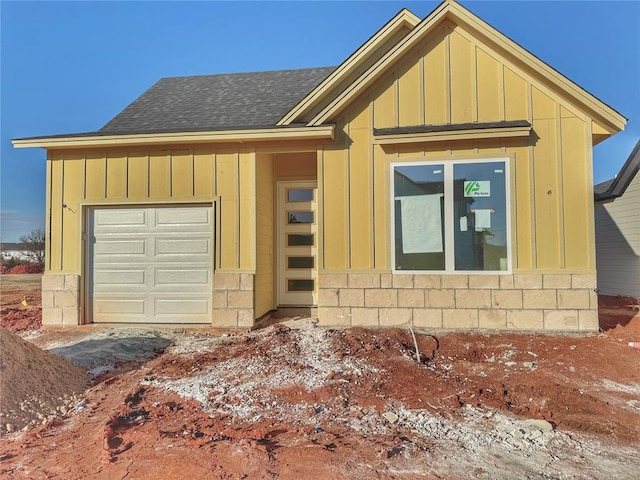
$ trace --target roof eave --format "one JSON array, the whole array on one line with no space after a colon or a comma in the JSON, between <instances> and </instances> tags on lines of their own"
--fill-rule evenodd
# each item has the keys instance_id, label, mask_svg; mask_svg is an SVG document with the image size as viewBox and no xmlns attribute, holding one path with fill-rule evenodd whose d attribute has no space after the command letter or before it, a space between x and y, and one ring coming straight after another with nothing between
<instances>
[{"instance_id":1,"label":"roof eave","mask_svg":"<svg viewBox=\"0 0 640 480\"><path fill-rule=\"evenodd\" d=\"M618 174L613 180L606 191L599 193L594 193L595 201L602 201L609 200L621 197L640 170L640 140L638 140L629 156L620 170Z\"/></svg>"},{"instance_id":2,"label":"roof eave","mask_svg":"<svg viewBox=\"0 0 640 480\"><path fill-rule=\"evenodd\" d=\"M280 127L257 129L192 132L114 135L73 136L43 137L11 140L14 148L43 148L47 149L64 148L79 148L135 146L148 145L220 143L243 143L261 141L296 140L333 140L335 126L330 124L325 125L297 127Z\"/></svg>"}]
</instances>

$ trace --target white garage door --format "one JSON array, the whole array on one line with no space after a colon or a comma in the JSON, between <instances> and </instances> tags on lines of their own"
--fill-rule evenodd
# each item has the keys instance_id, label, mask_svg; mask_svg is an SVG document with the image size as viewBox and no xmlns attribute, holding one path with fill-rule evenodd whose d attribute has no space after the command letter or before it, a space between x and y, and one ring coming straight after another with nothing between
<instances>
[{"instance_id":1,"label":"white garage door","mask_svg":"<svg viewBox=\"0 0 640 480\"><path fill-rule=\"evenodd\" d=\"M140 207L97 207L90 210L89 227L89 260L88 311L93 322L163 323L211 323L213 244L212 206L184 206Z\"/></svg>"}]
</instances>

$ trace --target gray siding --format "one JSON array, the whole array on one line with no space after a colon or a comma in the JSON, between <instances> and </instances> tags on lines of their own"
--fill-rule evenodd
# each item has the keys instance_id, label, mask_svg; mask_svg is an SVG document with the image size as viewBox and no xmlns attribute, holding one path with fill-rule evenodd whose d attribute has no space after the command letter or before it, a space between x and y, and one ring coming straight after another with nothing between
<instances>
[{"instance_id":1,"label":"gray siding","mask_svg":"<svg viewBox=\"0 0 640 480\"><path fill-rule=\"evenodd\" d=\"M636 175L622 196L611 201L596 203L595 210L597 278L600 293L611 295L620 295L631 296L640 298L640 175Z\"/></svg>"}]
</instances>

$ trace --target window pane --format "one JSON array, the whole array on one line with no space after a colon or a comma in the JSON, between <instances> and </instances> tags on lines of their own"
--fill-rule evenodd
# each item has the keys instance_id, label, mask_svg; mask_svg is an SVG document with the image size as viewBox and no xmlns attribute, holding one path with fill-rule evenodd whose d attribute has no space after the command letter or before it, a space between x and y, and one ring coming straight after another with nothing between
<instances>
[{"instance_id":1,"label":"window pane","mask_svg":"<svg viewBox=\"0 0 640 480\"><path fill-rule=\"evenodd\" d=\"M445 270L444 201L444 166L436 164L425 164L423 165L394 166L394 201L395 221L394 230L395 270Z\"/></svg>"},{"instance_id":2,"label":"window pane","mask_svg":"<svg viewBox=\"0 0 640 480\"><path fill-rule=\"evenodd\" d=\"M304 224L310 223L314 223L314 212L288 212L288 224L306 223Z\"/></svg>"},{"instance_id":3,"label":"window pane","mask_svg":"<svg viewBox=\"0 0 640 480\"><path fill-rule=\"evenodd\" d=\"M287 282L287 287L288 291L292 292L303 291L314 291L314 279L289 279Z\"/></svg>"},{"instance_id":4,"label":"window pane","mask_svg":"<svg viewBox=\"0 0 640 480\"><path fill-rule=\"evenodd\" d=\"M314 234L288 234L288 238L287 243L288 246L310 246L314 245Z\"/></svg>"},{"instance_id":5,"label":"window pane","mask_svg":"<svg viewBox=\"0 0 640 480\"><path fill-rule=\"evenodd\" d=\"M297 257L287 257L287 265L289 269L307 269L314 268L314 257Z\"/></svg>"},{"instance_id":6,"label":"window pane","mask_svg":"<svg viewBox=\"0 0 640 480\"><path fill-rule=\"evenodd\" d=\"M287 189L287 202L293 202L312 201L314 198L314 189Z\"/></svg>"},{"instance_id":7,"label":"window pane","mask_svg":"<svg viewBox=\"0 0 640 480\"><path fill-rule=\"evenodd\" d=\"M503 271L508 269L507 250L505 162L490 162L488 163L467 163L454 165L454 234L455 270Z\"/></svg>"}]
</instances>

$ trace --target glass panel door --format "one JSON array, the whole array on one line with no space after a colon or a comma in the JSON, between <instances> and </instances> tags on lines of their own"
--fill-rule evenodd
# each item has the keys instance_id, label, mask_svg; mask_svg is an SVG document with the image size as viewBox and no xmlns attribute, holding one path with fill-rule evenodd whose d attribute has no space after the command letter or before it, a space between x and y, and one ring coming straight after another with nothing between
<instances>
[{"instance_id":1,"label":"glass panel door","mask_svg":"<svg viewBox=\"0 0 640 480\"><path fill-rule=\"evenodd\" d=\"M278 306L309 306L317 304L317 226L316 203L317 190L315 182L278 182Z\"/></svg>"}]
</instances>

